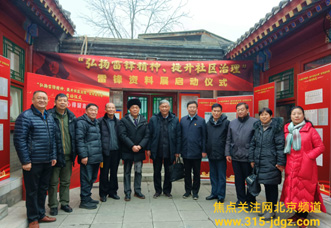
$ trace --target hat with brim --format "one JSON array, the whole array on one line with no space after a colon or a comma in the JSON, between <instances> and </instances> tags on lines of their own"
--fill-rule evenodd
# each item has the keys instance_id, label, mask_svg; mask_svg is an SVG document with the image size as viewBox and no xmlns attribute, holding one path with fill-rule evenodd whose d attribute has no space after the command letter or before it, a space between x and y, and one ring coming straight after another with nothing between
<instances>
[{"instance_id":1,"label":"hat with brim","mask_svg":"<svg viewBox=\"0 0 331 228\"><path fill-rule=\"evenodd\" d=\"M130 99L127 103L127 108L130 109L131 107L131 106L135 105L139 106L140 109L141 107L141 103L139 99L133 98L135 99Z\"/></svg>"}]
</instances>

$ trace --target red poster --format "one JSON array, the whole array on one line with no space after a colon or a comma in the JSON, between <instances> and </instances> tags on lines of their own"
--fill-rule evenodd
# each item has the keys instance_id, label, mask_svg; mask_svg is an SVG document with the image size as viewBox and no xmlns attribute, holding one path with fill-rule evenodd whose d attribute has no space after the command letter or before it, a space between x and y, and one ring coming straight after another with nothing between
<instances>
[{"instance_id":1,"label":"red poster","mask_svg":"<svg viewBox=\"0 0 331 228\"><path fill-rule=\"evenodd\" d=\"M32 99L33 92L37 90L45 91L48 95L49 101L47 108L48 109L54 108L54 103L55 97L58 93L62 93L66 94L69 98L69 109L78 117L84 114L87 103L93 103L99 106L98 119L104 115L104 110L105 104L109 102L109 91L108 89L81 83L77 82L72 82L68 83L68 81L61 79L39 75L31 73L27 73L26 78L26 89L27 93L25 97L26 106L24 107L30 108ZM77 160L73 169L70 188L80 187L79 170L79 165Z\"/></svg>"},{"instance_id":2,"label":"red poster","mask_svg":"<svg viewBox=\"0 0 331 228\"><path fill-rule=\"evenodd\" d=\"M156 61L129 59L125 59L102 56L77 55L69 54L39 52L34 54L33 69L35 73L69 80L82 82L93 85L119 89L125 88L138 89L156 89L160 90L165 89L182 90L191 90L195 91L202 90L246 91L252 91L253 87L253 65L252 61L234 61L230 60L206 61Z\"/></svg>"},{"instance_id":3,"label":"red poster","mask_svg":"<svg viewBox=\"0 0 331 228\"><path fill-rule=\"evenodd\" d=\"M305 117L311 121L323 140L325 147L324 153L316 159L318 167L318 173L320 189L321 192L330 196L330 183L331 179L330 172L330 129L331 131L330 125L331 117L330 119L331 97L331 64L302 73L297 76L298 93L297 104L305 109Z\"/></svg>"},{"instance_id":4,"label":"red poster","mask_svg":"<svg viewBox=\"0 0 331 228\"><path fill-rule=\"evenodd\" d=\"M216 103L216 99L210 98L198 98L198 115L206 120L207 123L208 122L211 115L212 117L211 110L212 105ZM210 171L208 159L207 158L203 158L201 162L200 178L203 179L209 179L210 175Z\"/></svg>"},{"instance_id":5,"label":"red poster","mask_svg":"<svg viewBox=\"0 0 331 228\"><path fill-rule=\"evenodd\" d=\"M275 116L276 110L276 86L275 82L271 82L266 84L255 87L254 88L254 111L253 115L254 117L259 119L258 113L262 108L266 107L272 110L272 111Z\"/></svg>"},{"instance_id":6,"label":"red poster","mask_svg":"<svg viewBox=\"0 0 331 228\"><path fill-rule=\"evenodd\" d=\"M239 103L244 102L248 104L249 108L249 113L252 118L253 116L253 109L254 111L253 102L253 95L242 95L238 96L234 96L218 97L217 99L217 103L221 104L223 113L227 116L230 121L236 118L237 118L236 113L236 105ZM234 183L234 172L232 166L227 163L228 165L226 173L227 181L229 183Z\"/></svg>"},{"instance_id":7,"label":"red poster","mask_svg":"<svg viewBox=\"0 0 331 228\"><path fill-rule=\"evenodd\" d=\"M10 60L0 55L0 114L0 181L4 180L10 177L10 117Z\"/></svg>"}]
</instances>

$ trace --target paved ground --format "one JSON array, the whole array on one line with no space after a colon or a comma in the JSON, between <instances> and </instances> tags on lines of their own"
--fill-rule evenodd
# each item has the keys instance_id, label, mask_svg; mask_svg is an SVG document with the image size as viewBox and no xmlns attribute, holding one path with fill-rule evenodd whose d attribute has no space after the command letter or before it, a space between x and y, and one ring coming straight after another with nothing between
<instances>
[{"instance_id":1,"label":"paved ground","mask_svg":"<svg viewBox=\"0 0 331 228\"><path fill-rule=\"evenodd\" d=\"M263 226L258 226L259 220L257 220L257 226L254 225L254 219L258 215L255 213L214 213L214 203L217 201L206 201L204 198L210 194L210 186L209 182L202 182L198 201L191 198L185 199L181 198L184 192L184 182L175 182L173 185L173 199L162 196L157 199L153 199L154 190L152 182L142 182L142 192L146 195L146 199L143 200L133 197L130 202L124 202L123 184L121 181L119 192L120 200L115 200L108 198L107 202L99 204L97 209L93 210L79 209L79 196L80 188L72 189L70 193L71 197L71 201L70 205L73 207L74 211L68 214L60 210L56 222L47 224L41 224L41 227L66 227L95 228L99 227L126 228L132 227L137 228L174 228L178 227L183 228L202 228L217 227L215 224L215 219L220 219L224 218L231 219L241 219L246 223L250 218L251 224L244 224L240 227L278 227L273 225L267 224ZM22 225L22 221L26 221L26 215L25 202L23 200L9 209L9 213L8 217L1 221L0 227L10 228L17 227L23 227L27 224ZM227 185L227 193L225 203L225 207L231 202L236 202L234 185ZM98 194L98 184L94 185L92 198L99 199ZM257 199L260 203L265 200L264 195L264 191ZM280 215L281 219L285 218L290 215ZM227 227L239 227L232 225L227 225ZM50 212L47 207L47 214Z\"/></svg>"}]
</instances>

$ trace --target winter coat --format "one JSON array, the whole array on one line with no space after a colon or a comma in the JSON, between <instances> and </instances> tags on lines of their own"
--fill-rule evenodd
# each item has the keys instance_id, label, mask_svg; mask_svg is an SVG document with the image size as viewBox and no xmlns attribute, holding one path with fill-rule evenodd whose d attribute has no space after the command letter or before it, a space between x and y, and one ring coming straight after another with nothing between
<instances>
[{"instance_id":1,"label":"winter coat","mask_svg":"<svg viewBox=\"0 0 331 228\"><path fill-rule=\"evenodd\" d=\"M109 126L107 122L109 117L108 116L106 112L103 118L98 119L100 127L101 135L102 147L103 155L108 156L110 156L110 146L111 138ZM115 131L117 134L118 145L120 148L119 136L118 131L119 133L119 119L116 118L116 116L114 116L115 126Z\"/></svg>"},{"instance_id":2,"label":"winter coat","mask_svg":"<svg viewBox=\"0 0 331 228\"><path fill-rule=\"evenodd\" d=\"M182 118L180 122L181 130L181 136L182 134L181 141L182 141L181 146L181 156L186 159L201 159L202 157L202 153L206 151L206 124L204 119L197 115L191 120L189 115L187 115Z\"/></svg>"},{"instance_id":3,"label":"winter coat","mask_svg":"<svg viewBox=\"0 0 331 228\"><path fill-rule=\"evenodd\" d=\"M16 120L15 124L14 137L14 143L17 154L20 160L21 164L36 163L47 163L57 159L57 154L55 138L55 123L51 113L47 113L46 120L39 111L31 104L31 108L21 113Z\"/></svg>"},{"instance_id":4,"label":"winter coat","mask_svg":"<svg viewBox=\"0 0 331 228\"><path fill-rule=\"evenodd\" d=\"M231 121L228 128L227 140L226 143L225 156L231 156L232 160L240 162L249 162L248 158L249 154L250 143L253 135L254 133L254 129L253 124L258 120L254 118L249 116L244 117L244 121L240 121L238 118Z\"/></svg>"},{"instance_id":5,"label":"winter coat","mask_svg":"<svg viewBox=\"0 0 331 228\"><path fill-rule=\"evenodd\" d=\"M101 137L99 125L97 118L93 121L85 114L77 119L76 130L76 149L78 157L78 161L81 165L81 159L88 157L88 164L97 164L103 161L101 142Z\"/></svg>"},{"instance_id":6,"label":"winter coat","mask_svg":"<svg viewBox=\"0 0 331 228\"><path fill-rule=\"evenodd\" d=\"M145 160L145 151L147 147L149 138L149 130L147 121L143 115L141 115L137 126L134 125L129 116L128 112L120 121L119 126L119 137L121 142L122 160L132 160L136 162ZM131 148L135 145L139 145L143 148L138 152L133 152Z\"/></svg>"},{"instance_id":7,"label":"winter coat","mask_svg":"<svg viewBox=\"0 0 331 228\"><path fill-rule=\"evenodd\" d=\"M284 141L285 143L283 128L283 122L282 118L272 118L272 122L271 122L269 127L264 131L260 120L254 123L254 127L255 131L251 141L250 147L249 158L249 162L254 162L258 173L258 182L262 184L266 184L275 185L281 183L281 171L275 166L278 165L285 166L286 162L286 157L284 153Z\"/></svg>"},{"instance_id":8,"label":"winter coat","mask_svg":"<svg viewBox=\"0 0 331 228\"><path fill-rule=\"evenodd\" d=\"M171 162L172 164L175 159L175 154L180 154L181 138L181 130L178 117L176 117L174 113L169 113L169 116L168 116L166 121L168 121L168 135L170 150L170 156ZM149 127L150 137L147 149L151 151L151 159L156 159L159 147L160 131L162 117L161 113L157 113L159 114L154 114L151 118L149 122Z\"/></svg>"},{"instance_id":9,"label":"winter coat","mask_svg":"<svg viewBox=\"0 0 331 228\"><path fill-rule=\"evenodd\" d=\"M56 106L52 109L48 110L49 113L51 113L53 117L56 124L55 125L55 130L57 145L57 162L55 166L58 167L65 167L66 165L62 141L62 135L60 127L61 126L58 119L56 117ZM76 117L73 112L72 112L68 109L66 109L67 114L68 116L69 126L69 130L71 145L71 154L70 152L72 164L74 165L75 160L76 156L76 152L75 148L76 146L75 142L76 126Z\"/></svg>"},{"instance_id":10,"label":"winter coat","mask_svg":"<svg viewBox=\"0 0 331 228\"><path fill-rule=\"evenodd\" d=\"M291 148L290 154L287 154L287 161L285 169L285 179L280 200L286 204L291 203L297 204L295 210L298 210L299 203L308 203L311 205L315 202L319 202L321 203L320 207L321 211L326 212L322 197L320 193L318 181L318 170L316 162L317 157L324 152L325 148L320 136L310 122L308 122L300 129L301 141L301 148L298 152ZM288 124L284 126L285 139L289 133Z\"/></svg>"},{"instance_id":11,"label":"winter coat","mask_svg":"<svg viewBox=\"0 0 331 228\"><path fill-rule=\"evenodd\" d=\"M228 127L230 122L231 121L227 120L227 116L223 114L216 123L213 120L213 119L212 115L206 125L207 132L206 137L206 152L208 156L208 159L213 160L221 160L225 159L225 148L228 129Z\"/></svg>"}]
</instances>

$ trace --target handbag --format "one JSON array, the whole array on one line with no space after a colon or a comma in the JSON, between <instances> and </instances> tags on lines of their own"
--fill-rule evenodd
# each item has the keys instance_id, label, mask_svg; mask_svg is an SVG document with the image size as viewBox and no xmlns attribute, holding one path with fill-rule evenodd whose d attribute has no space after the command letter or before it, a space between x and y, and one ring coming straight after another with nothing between
<instances>
[{"instance_id":1,"label":"handbag","mask_svg":"<svg viewBox=\"0 0 331 228\"><path fill-rule=\"evenodd\" d=\"M253 169L251 176L250 174L246 179L246 181L248 188L248 192L252 195L256 197L257 196L258 196L261 191L261 187L259 183L258 182L258 174L255 173L256 171L255 165Z\"/></svg>"},{"instance_id":2,"label":"handbag","mask_svg":"<svg viewBox=\"0 0 331 228\"><path fill-rule=\"evenodd\" d=\"M179 157L176 157L176 159L175 164L174 164L169 167L170 175L170 181L173 182L181 179L185 177L185 174L184 165Z\"/></svg>"}]
</instances>

